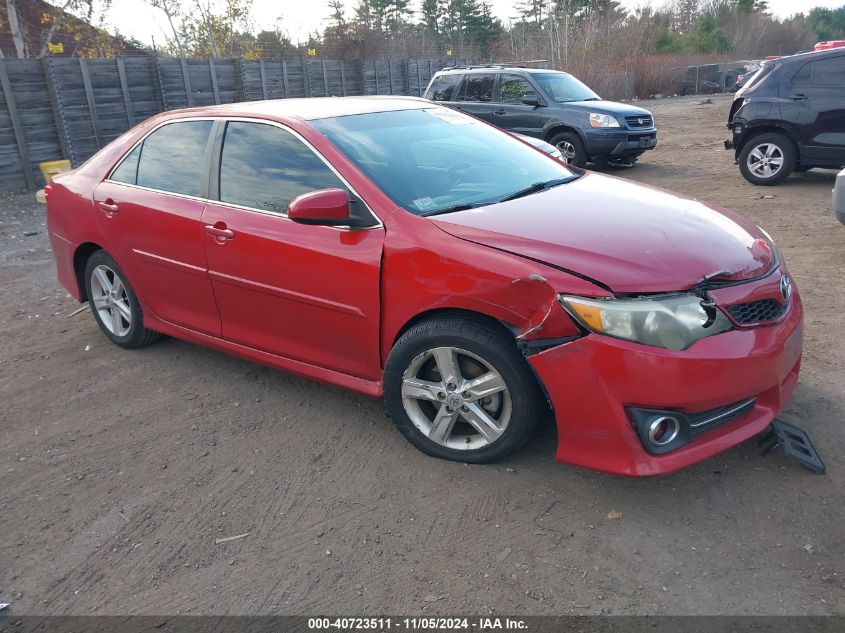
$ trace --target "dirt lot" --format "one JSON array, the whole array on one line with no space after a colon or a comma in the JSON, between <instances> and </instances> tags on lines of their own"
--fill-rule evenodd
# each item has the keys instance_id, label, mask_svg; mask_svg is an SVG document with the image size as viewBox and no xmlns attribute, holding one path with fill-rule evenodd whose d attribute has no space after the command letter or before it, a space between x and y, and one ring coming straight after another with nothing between
<instances>
[{"instance_id":1,"label":"dirt lot","mask_svg":"<svg viewBox=\"0 0 845 633\"><path fill-rule=\"evenodd\" d=\"M746 213L778 240L806 304L806 344L801 380L788 410L811 434L829 467L826 476L813 475L778 454L761 458L752 442L669 477L635 480L593 473L554 462L554 431L545 431L516 460L492 466L471 466L429 459L405 442L384 415L381 402L294 377L172 339L129 353L107 343L88 312L69 317L78 307L56 283L42 207L32 203L32 194L0 198L0 602L11 602L10 613L75 614L457 613L578 614L638 613L845 614L845 433L843 407L845 232L829 210L833 172L800 173L778 188L756 188L743 181L722 143L728 99L683 98L650 103L660 129L659 147L623 176L675 190ZM247 534L244 538L216 546L215 538ZM620 520L607 519L610 510L623 513Z\"/></svg>"}]
</instances>

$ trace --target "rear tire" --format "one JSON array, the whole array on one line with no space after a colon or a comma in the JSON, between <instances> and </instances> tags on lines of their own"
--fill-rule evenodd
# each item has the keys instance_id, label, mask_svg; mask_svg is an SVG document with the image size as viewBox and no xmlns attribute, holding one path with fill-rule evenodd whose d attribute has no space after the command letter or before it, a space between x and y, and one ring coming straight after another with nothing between
<instances>
[{"instance_id":1,"label":"rear tire","mask_svg":"<svg viewBox=\"0 0 845 633\"><path fill-rule=\"evenodd\" d=\"M585 167L589 159L586 149L580 137L574 132L562 132L552 136L549 142L559 149L565 161L577 167Z\"/></svg>"},{"instance_id":2,"label":"rear tire","mask_svg":"<svg viewBox=\"0 0 845 633\"><path fill-rule=\"evenodd\" d=\"M422 322L412 327L401 336L391 351L384 372L384 394L389 415L405 438L423 452L438 458L469 463L487 463L500 460L518 451L532 435L538 420L544 413L544 401L536 380L526 360L518 350L512 337L494 324L482 319L455 317L442 317Z\"/></svg>"},{"instance_id":3,"label":"rear tire","mask_svg":"<svg viewBox=\"0 0 845 633\"><path fill-rule=\"evenodd\" d=\"M163 335L143 327L143 314L140 304L125 275L111 256L104 249L93 253L87 261L84 274L86 294L89 301L90 310L101 330L110 341L119 346L128 349L139 348L157 341Z\"/></svg>"},{"instance_id":4,"label":"rear tire","mask_svg":"<svg viewBox=\"0 0 845 633\"><path fill-rule=\"evenodd\" d=\"M749 182L756 185L767 186L777 185L785 180L795 169L797 162L796 150L791 140L782 134L778 133L765 133L753 137L744 144L740 152L738 159L739 168L744 178Z\"/></svg>"}]
</instances>

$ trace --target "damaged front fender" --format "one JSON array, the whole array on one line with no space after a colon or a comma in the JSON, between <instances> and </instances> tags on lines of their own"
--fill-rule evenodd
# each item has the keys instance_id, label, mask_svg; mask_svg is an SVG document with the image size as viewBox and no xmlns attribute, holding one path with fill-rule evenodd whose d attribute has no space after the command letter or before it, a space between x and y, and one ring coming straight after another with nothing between
<instances>
[{"instance_id":1,"label":"damaged front fender","mask_svg":"<svg viewBox=\"0 0 845 633\"><path fill-rule=\"evenodd\" d=\"M565 340L582 335L582 330L567 314L556 299L561 291L591 297L607 296L607 291L586 280L548 266L500 250L458 239L444 242L442 232L430 223L414 217L401 218L413 222L413 238L402 239L403 232L397 232L386 242L382 270L382 363L386 359L395 341L408 324L426 314L449 309L473 312L495 319L507 325L521 346L540 340ZM438 253L418 245L440 243ZM419 233L436 230L437 235L429 239Z\"/></svg>"}]
</instances>

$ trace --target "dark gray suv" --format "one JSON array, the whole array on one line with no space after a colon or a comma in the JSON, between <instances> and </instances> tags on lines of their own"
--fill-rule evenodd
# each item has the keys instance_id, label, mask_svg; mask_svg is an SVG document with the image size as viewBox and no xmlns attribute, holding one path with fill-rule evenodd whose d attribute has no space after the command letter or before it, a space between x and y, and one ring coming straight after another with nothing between
<instances>
[{"instance_id":1,"label":"dark gray suv","mask_svg":"<svg viewBox=\"0 0 845 633\"><path fill-rule=\"evenodd\" d=\"M577 166L583 166L588 162L632 165L642 153L655 147L657 134L652 114L647 110L627 104L602 100L596 93L570 74L551 70L499 65L450 67L436 73L432 78L425 93L425 98L470 114L509 131L542 139L559 148L565 160Z\"/></svg>"}]
</instances>

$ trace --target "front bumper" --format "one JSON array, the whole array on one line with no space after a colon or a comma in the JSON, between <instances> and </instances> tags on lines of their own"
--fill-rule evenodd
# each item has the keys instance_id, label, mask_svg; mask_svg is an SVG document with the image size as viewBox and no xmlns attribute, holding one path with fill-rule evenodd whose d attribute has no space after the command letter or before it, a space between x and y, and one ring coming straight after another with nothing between
<instances>
[{"instance_id":1,"label":"front bumper","mask_svg":"<svg viewBox=\"0 0 845 633\"><path fill-rule=\"evenodd\" d=\"M740 149L742 137L746 129L747 123L744 119L737 117L731 119L726 126L731 131L730 138L724 141L724 146L726 150L733 150L737 151Z\"/></svg>"},{"instance_id":2,"label":"front bumper","mask_svg":"<svg viewBox=\"0 0 845 633\"><path fill-rule=\"evenodd\" d=\"M737 329L698 341L687 350L677 351L651 347L594 334L531 356L528 360L545 386L555 412L558 434L556 458L560 461L611 473L635 476L655 475L672 472L721 452L754 436L766 428L790 398L798 377L802 345L802 307L797 291L784 320L772 325ZM655 455L645 449L626 410L628 406L659 409L671 409L691 414L717 409L750 398L755 398L753 408L740 417L696 435L688 444L668 453Z\"/></svg>"},{"instance_id":3,"label":"front bumper","mask_svg":"<svg viewBox=\"0 0 845 633\"><path fill-rule=\"evenodd\" d=\"M638 155L645 151L655 149L657 142L657 132L655 128L649 129L602 131L591 130L586 132L586 149L590 157L611 156Z\"/></svg>"}]
</instances>

